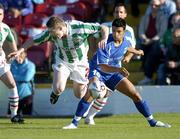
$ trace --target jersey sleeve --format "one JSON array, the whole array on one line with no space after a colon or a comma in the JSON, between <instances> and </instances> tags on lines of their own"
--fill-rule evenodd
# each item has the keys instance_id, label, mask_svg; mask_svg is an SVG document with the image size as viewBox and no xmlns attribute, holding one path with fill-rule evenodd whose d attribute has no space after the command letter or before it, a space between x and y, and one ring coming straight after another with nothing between
<instances>
[{"instance_id":1,"label":"jersey sleeve","mask_svg":"<svg viewBox=\"0 0 180 139\"><path fill-rule=\"evenodd\" d=\"M52 39L51 35L50 35L48 30L46 28L46 30L39 34L34 36L33 39L35 45L38 45L42 43L47 41L51 41L51 37Z\"/></svg>"},{"instance_id":2,"label":"jersey sleeve","mask_svg":"<svg viewBox=\"0 0 180 139\"><path fill-rule=\"evenodd\" d=\"M6 38L6 41L11 42L11 43L15 41L14 35L13 34L11 30L9 29L11 28L5 28L5 31L9 33L8 34Z\"/></svg>"},{"instance_id":3,"label":"jersey sleeve","mask_svg":"<svg viewBox=\"0 0 180 139\"><path fill-rule=\"evenodd\" d=\"M98 32L100 32L101 28L101 25L98 23L86 23L79 21L73 21L71 26L73 30L74 29L78 29L79 31L79 33L90 34L94 34Z\"/></svg>"}]
</instances>

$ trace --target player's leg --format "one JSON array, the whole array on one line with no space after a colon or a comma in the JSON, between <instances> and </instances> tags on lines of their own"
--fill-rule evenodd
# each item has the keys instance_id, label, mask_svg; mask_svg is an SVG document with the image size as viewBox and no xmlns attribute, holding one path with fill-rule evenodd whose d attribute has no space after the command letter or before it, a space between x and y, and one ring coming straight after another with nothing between
<instances>
[{"instance_id":1,"label":"player's leg","mask_svg":"<svg viewBox=\"0 0 180 139\"><path fill-rule=\"evenodd\" d=\"M4 73L0 78L3 83L9 88L9 100L11 115L11 121L14 122L21 122L17 116L17 112L18 108L19 98L17 89L16 84L12 75L10 71L8 71Z\"/></svg>"},{"instance_id":2,"label":"player's leg","mask_svg":"<svg viewBox=\"0 0 180 139\"><path fill-rule=\"evenodd\" d=\"M85 119L85 124L91 125L95 125L94 118L97 114L98 113L100 112L107 103L108 97L103 97L105 98L99 98L94 100L91 106Z\"/></svg>"},{"instance_id":3,"label":"player's leg","mask_svg":"<svg viewBox=\"0 0 180 139\"><path fill-rule=\"evenodd\" d=\"M27 115L31 116L32 115L33 105L33 95L29 95L31 96L28 96L24 98L23 97L22 104L22 113L23 115Z\"/></svg>"},{"instance_id":4,"label":"player's leg","mask_svg":"<svg viewBox=\"0 0 180 139\"><path fill-rule=\"evenodd\" d=\"M93 98L91 96L89 91L87 91L87 92L83 98L82 98L78 104L75 115L72 121L69 125L63 127L63 129L76 129L78 125L79 122L83 116L89 108L91 103L93 100Z\"/></svg>"},{"instance_id":5,"label":"player's leg","mask_svg":"<svg viewBox=\"0 0 180 139\"><path fill-rule=\"evenodd\" d=\"M105 97L101 98L98 98L94 100L86 116L84 117L86 117L85 120L85 124L91 125L95 125L94 118L96 115L96 114L100 112L107 103L108 98L112 92L109 88L106 87L106 92L107 90ZM101 94L103 94L102 92Z\"/></svg>"},{"instance_id":6,"label":"player's leg","mask_svg":"<svg viewBox=\"0 0 180 139\"><path fill-rule=\"evenodd\" d=\"M79 99L83 98L87 91L87 84L86 83L84 84L78 83L74 81L73 82L73 89L75 97L79 98Z\"/></svg>"},{"instance_id":7,"label":"player's leg","mask_svg":"<svg viewBox=\"0 0 180 139\"><path fill-rule=\"evenodd\" d=\"M88 90L84 97L81 99L79 103L74 117L71 124L64 127L62 128L65 129L73 129L77 128L78 124L80 120L84 115L86 113L90 106L92 101L96 98L93 97L98 96L100 96L100 94L98 93L103 92L104 94L104 96L101 97L104 97L105 96L106 92L106 90L104 90L104 93L102 90L98 90L102 87L100 86L97 87L96 85L98 84L96 84L91 80L90 79L90 83ZM90 87L92 86L91 84L95 84L94 85L94 87Z\"/></svg>"},{"instance_id":8,"label":"player's leg","mask_svg":"<svg viewBox=\"0 0 180 139\"><path fill-rule=\"evenodd\" d=\"M83 97L87 91L87 85L89 82L88 78L89 70L89 64L86 62L80 62L82 63L78 63L75 67L74 65L74 68L70 75L70 79L73 80L73 87L74 95L78 98L83 98Z\"/></svg>"},{"instance_id":9,"label":"player's leg","mask_svg":"<svg viewBox=\"0 0 180 139\"><path fill-rule=\"evenodd\" d=\"M132 99L138 111L146 118L148 122L151 127L171 127L170 125L162 123L163 122L157 121L154 119L149 107L146 101L142 100L142 99L139 93L136 89L135 87L127 78L123 78L116 86L115 88L120 92L124 94Z\"/></svg>"},{"instance_id":10,"label":"player's leg","mask_svg":"<svg viewBox=\"0 0 180 139\"><path fill-rule=\"evenodd\" d=\"M60 65L59 68L57 65L53 65L53 71L54 69L53 76L52 92L50 96L50 102L51 104L55 104L57 101L59 97L65 89L67 80L70 74L70 73L69 69L65 66L64 65Z\"/></svg>"}]
</instances>

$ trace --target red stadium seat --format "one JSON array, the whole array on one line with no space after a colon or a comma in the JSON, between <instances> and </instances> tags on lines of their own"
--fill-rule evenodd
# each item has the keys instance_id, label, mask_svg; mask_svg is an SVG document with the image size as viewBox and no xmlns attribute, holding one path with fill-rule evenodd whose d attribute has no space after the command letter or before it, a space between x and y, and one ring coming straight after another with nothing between
<instances>
[{"instance_id":1,"label":"red stadium seat","mask_svg":"<svg viewBox=\"0 0 180 139\"><path fill-rule=\"evenodd\" d=\"M64 5L72 3L75 3L79 1L80 0L46 0L47 3L49 3L57 5Z\"/></svg>"},{"instance_id":2,"label":"red stadium seat","mask_svg":"<svg viewBox=\"0 0 180 139\"><path fill-rule=\"evenodd\" d=\"M79 1L89 5L91 8L95 10L99 8L102 3L101 4L101 0L79 0Z\"/></svg>"},{"instance_id":3,"label":"red stadium seat","mask_svg":"<svg viewBox=\"0 0 180 139\"><path fill-rule=\"evenodd\" d=\"M74 15L76 19L80 20L84 20L88 19L89 15L89 13L88 9L85 4L81 2L76 2L78 3L74 3L60 6L55 6L54 10L54 14L61 14L68 13Z\"/></svg>"},{"instance_id":4,"label":"red stadium seat","mask_svg":"<svg viewBox=\"0 0 180 139\"><path fill-rule=\"evenodd\" d=\"M45 43L44 43L39 46L34 46L28 49L27 53L27 57L36 64L37 70L38 71L46 71L50 72L51 68L51 57L53 49L53 46L51 42L47 42Z\"/></svg>"},{"instance_id":5,"label":"red stadium seat","mask_svg":"<svg viewBox=\"0 0 180 139\"><path fill-rule=\"evenodd\" d=\"M11 27L14 27L21 26L22 22L22 16L20 16L16 18L13 17L11 13L6 13L4 17L4 22Z\"/></svg>"},{"instance_id":6,"label":"red stadium seat","mask_svg":"<svg viewBox=\"0 0 180 139\"><path fill-rule=\"evenodd\" d=\"M83 21L89 18L90 15L89 14L88 8L87 7L84 3L80 2L76 2L78 3L70 4L69 4L67 12L68 13L75 15L75 17L79 20L83 20Z\"/></svg>"},{"instance_id":7,"label":"red stadium seat","mask_svg":"<svg viewBox=\"0 0 180 139\"><path fill-rule=\"evenodd\" d=\"M51 4L58 5L63 5L67 4L67 0L46 0L46 2Z\"/></svg>"},{"instance_id":8,"label":"red stadium seat","mask_svg":"<svg viewBox=\"0 0 180 139\"><path fill-rule=\"evenodd\" d=\"M24 26L28 26L41 27L45 27L46 26L45 21L47 18L47 16L43 14L39 13L33 13L35 14L31 14L26 16L25 17L23 21L24 21L23 24L24 22Z\"/></svg>"},{"instance_id":9,"label":"red stadium seat","mask_svg":"<svg viewBox=\"0 0 180 139\"><path fill-rule=\"evenodd\" d=\"M67 13L63 13L65 14L58 14L56 15L66 21L67 20L75 20L75 16L71 14Z\"/></svg>"},{"instance_id":10,"label":"red stadium seat","mask_svg":"<svg viewBox=\"0 0 180 139\"><path fill-rule=\"evenodd\" d=\"M22 26L22 27L19 31L18 33L19 35L23 40L23 42L29 38L30 38L42 32L45 28L37 28L33 26L27 26L29 27L25 26Z\"/></svg>"},{"instance_id":11,"label":"red stadium seat","mask_svg":"<svg viewBox=\"0 0 180 139\"><path fill-rule=\"evenodd\" d=\"M102 0L80 0L80 2L82 2L86 5L89 10L87 11L91 12L89 14L89 19L92 21L96 21L97 19L100 15L100 13L102 5Z\"/></svg>"},{"instance_id":12,"label":"red stadium seat","mask_svg":"<svg viewBox=\"0 0 180 139\"><path fill-rule=\"evenodd\" d=\"M54 13L54 6L56 5L47 3L43 3L38 5L35 7L35 13L47 14L45 15L50 16Z\"/></svg>"}]
</instances>

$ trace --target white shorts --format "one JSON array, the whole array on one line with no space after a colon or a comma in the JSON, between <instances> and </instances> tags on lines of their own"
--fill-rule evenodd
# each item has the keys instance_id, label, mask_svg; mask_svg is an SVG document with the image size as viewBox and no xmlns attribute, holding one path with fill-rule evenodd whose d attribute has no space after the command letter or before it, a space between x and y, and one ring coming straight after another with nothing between
<instances>
[{"instance_id":1,"label":"white shorts","mask_svg":"<svg viewBox=\"0 0 180 139\"><path fill-rule=\"evenodd\" d=\"M6 61L4 53L0 55L0 77L5 73L10 70L10 64L7 64Z\"/></svg>"},{"instance_id":2,"label":"white shorts","mask_svg":"<svg viewBox=\"0 0 180 139\"><path fill-rule=\"evenodd\" d=\"M52 66L53 70L56 70L60 72L63 72L63 74L66 74L70 76L70 79L78 83L83 84L88 84L89 80L88 81L89 67L89 63L87 62L81 62L83 61L76 63L69 63L62 61L61 62L57 64L53 64Z\"/></svg>"}]
</instances>

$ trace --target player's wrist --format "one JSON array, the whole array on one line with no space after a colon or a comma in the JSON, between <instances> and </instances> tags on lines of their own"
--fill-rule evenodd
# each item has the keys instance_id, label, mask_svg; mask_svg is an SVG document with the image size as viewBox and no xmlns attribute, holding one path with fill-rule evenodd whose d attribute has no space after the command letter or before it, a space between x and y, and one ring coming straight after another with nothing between
<instances>
[{"instance_id":1,"label":"player's wrist","mask_svg":"<svg viewBox=\"0 0 180 139\"><path fill-rule=\"evenodd\" d=\"M25 49L24 48L20 48L19 51L20 53L24 52Z\"/></svg>"}]
</instances>

